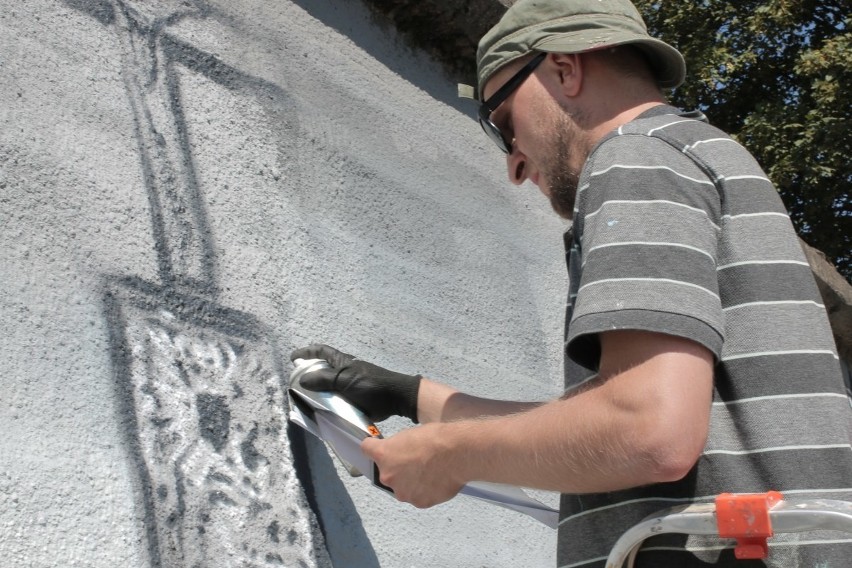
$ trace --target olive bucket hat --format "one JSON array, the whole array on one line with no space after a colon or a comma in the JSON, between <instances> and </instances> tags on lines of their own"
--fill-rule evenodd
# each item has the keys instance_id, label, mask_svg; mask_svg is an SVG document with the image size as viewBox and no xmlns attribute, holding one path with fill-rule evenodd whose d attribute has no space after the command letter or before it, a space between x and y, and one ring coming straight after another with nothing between
<instances>
[{"instance_id":1,"label":"olive bucket hat","mask_svg":"<svg viewBox=\"0 0 852 568\"><path fill-rule=\"evenodd\" d=\"M672 88L681 84L685 77L686 67L683 57L676 49L664 42L651 37L641 16L633 4L627 0L520 0L509 8L498 23L481 38L477 51L478 91L481 100L482 88L491 76L506 65L534 51L560 53L580 53L616 46L630 44L642 50L646 56L659 86L663 88Z\"/></svg>"}]
</instances>

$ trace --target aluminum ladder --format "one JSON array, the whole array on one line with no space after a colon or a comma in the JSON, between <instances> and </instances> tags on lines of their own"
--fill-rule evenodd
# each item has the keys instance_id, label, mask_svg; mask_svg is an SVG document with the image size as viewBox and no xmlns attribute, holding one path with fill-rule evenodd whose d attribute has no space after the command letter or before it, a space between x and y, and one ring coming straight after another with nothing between
<instances>
[{"instance_id":1,"label":"aluminum ladder","mask_svg":"<svg viewBox=\"0 0 852 568\"><path fill-rule=\"evenodd\" d=\"M735 556L739 559L762 559L768 556L767 539L778 533L791 533L815 530L834 530L852 533L852 502L820 499L804 500L785 500L780 492L772 491L758 494L739 494L725 493L717 496L714 503L698 504L670 508L648 517L624 533L615 544L607 559L606 568L623 568L627 561L627 568L632 568L635 557L645 539L659 534L670 533L697 535L708 535L736 539Z\"/></svg>"}]
</instances>

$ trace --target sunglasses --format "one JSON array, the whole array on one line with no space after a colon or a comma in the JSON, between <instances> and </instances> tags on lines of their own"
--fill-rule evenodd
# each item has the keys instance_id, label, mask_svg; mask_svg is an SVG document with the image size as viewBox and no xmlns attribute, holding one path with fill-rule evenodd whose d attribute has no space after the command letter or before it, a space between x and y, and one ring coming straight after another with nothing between
<instances>
[{"instance_id":1,"label":"sunglasses","mask_svg":"<svg viewBox=\"0 0 852 568\"><path fill-rule=\"evenodd\" d=\"M502 86L487 100L482 103L479 108L479 123L484 131L500 150L507 154L511 153L512 141L507 139L497 126L491 121L490 116L532 73L535 69L546 57L546 52L540 52Z\"/></svg>"}]
</instances>

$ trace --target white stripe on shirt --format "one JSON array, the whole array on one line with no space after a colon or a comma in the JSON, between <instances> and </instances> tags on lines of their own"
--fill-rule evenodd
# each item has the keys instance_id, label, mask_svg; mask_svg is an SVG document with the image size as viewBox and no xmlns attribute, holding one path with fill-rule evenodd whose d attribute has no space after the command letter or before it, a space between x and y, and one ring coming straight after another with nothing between
<instances>
[{"instance_id":1,"label":"white stripe on shirt","mask_svg":"<svg viewBox=\"0 0 852 568\"><path fill-rule=\"evenodd\" d=\"M604 279L588 283L578 289L578 294L584 289L597 284L617 282L653 282L668 283L695 288L705 292L719 301L719 296L714 292L703 287L692 283L670 279L654 278L612 278L610 279Z\"/></svg>"},{"instance_id":2,"label":"white stripe on shirt","mask_svg":"<svg viewBox=\"0 0 852 568\"><path fill-rule=\"evenodd\" d=\"M667 204L688 209L692 211L700 213L709 219L708 213L703 209L684 204L679 202L667 200L608 200L603 202L599 208L585 216L586 220L600 213L604 206L611 204L625 204L638 205L661 204ZM721 230L716 224L711 221L711 225L718 230Z\"/></svg>"},{"instance_id":3,"label":"white stripe on shirt","mask_svg":"<svg viewBox=\"0 0 852 568\"><path fill-rule=\"evenodd\" d=\"M722 357L723 362L747 358L754 358L768 356L788 355L795 354L825 354L832 355L832 358L839 359L838 355L832 351L828 350L790 350L786 351L778 351L756 352L744 353Z\"/></svg>"},{"instance_id":4,"label":"white stripe on shirt","mask_svg":"<svg viewBox=\"0 0 852 568\"><path fill-rule=\"evenodd\" d=\"M743 218L750 217L773 216L778 216L789 220L789 216L785 213L775 212L761 212L759 213L749 213L734 215L722 215L722 220L726 219L730 220Z\"/></svg>"},{"instance_id":5,"label":"white stripe on shirt","mask_svg":"<svg viewBox=\"0 0 852 568\"><path fill-rule=\"evenodd\" d=\"M768 183L772 184L771 180L764 176L750 175L742 175L738 176L724 176L717 179L723 181L733 181L749 179L764 181Z\"/></svg>"},{"instance_id":6,"label":"white stripe on shirt","mask_svg":"<svg viewBox=\"0 0 852 568\"><path fill-rule=\"evenodd\" d=\"M785 301L760 301L743 303L723 308L723 311L728 311L747 307L762 306L789 305L812 305L823 310L826 307L822 304L818 303L814 301L806 300L799 301L795 300L787 300Z\"/></svg>"},{"instance_id":7,"label":"white stripe on shirt","mask_svg":"<svg viewBox=\"0 0 852 568\"><path fill-rule=\"evenodd\" d=\"M705 140L701 140L696 142L691 145L685 146L684 150L689 150L693 149L699 145L708 143L721 142L731 142L741 147L743 147L740 144L731 138L725 137L721 138L714 138Z\"/></svg>"},{"instance_id":8,"label":"white stripe on shirt","mask_svg":"<svg viewBox=\"0 0 852 568\"><path fill-rule=\"evenodd\" d=\"M680 177L696 183L714 186L713 182L694 178L682 174L671 168L666 166L645 166L625 164L613 164L613 165L603 170L590 172L590 177L602 175L613 169L624 169L647 170L667 170Z\"/></svg>"},{"instance_id":9,"label":"white stripe on shirt","mask_svg":"<svg viewBox=\"0 0 852 568\"><path fill-rule=\"evenodd\" d=\"M758 265L781 264L793 264L805 266L810 266L806 261L790 260L781 260L759 261L753 260L751 261L742 261L719 266L717 267L717 271L724 270L730 268L747 265Z\"/></svg>"},{"instance_id":10,"label":"white stripe on shirt","mask_svg":"<svg viewBox=\"0 0 852 568\"><path fill-rule=\"evenodd\" d=\"M652 129L648 131L646 135L650 136L653 132L667 128L667 127L683 123L694 122L694 119L686 119L674 121Z\"/></svg>"},{"instance_id":11,"label":"white stripe on shirt","mask_svg":"<svg viewBox=\"0 0 852 568\"><path fill-rule=\"evenodd\" d=\"M807 398L835 398L847 399L846 395L838 393L825 392L823 393L784 394L782 395L770 395L746 398L729 401L717 401L712 403L713 406L729 406L746 403L786 399Z\"/></svg>"},{"instance_id":12,"label":"white stripe on shirt","mask_svg":"<svg viewBox=\"0 0 852 568\"><path fill-rule=\"evenodd\" d=\"M704 250L688 245L669 242L655 242L633 241L623 241L614 243L604 244L592 247L586 251L582 265L583 267L586 264L588 257L593 251L604 248L620 246L658 246L682 248L697 252L706 256L715 263L715 259L711 254Z\"/></svg>"},{"instance_id":13,"label":"white stripe on shirt","mask_svg":"<svg viewBox=\"0 0 852 568\"><path fill-rule=\"evenodd\" d=\"M753 450L710 450L702 452L702 455L715 455L719 454L726 455L735 455L740 456L783 451L806 450L839 449L848 449L852 452L852 445L848 444L831 444L827 445L803 445L781 446L752 449Z\"/></svg>"}]
</instances>

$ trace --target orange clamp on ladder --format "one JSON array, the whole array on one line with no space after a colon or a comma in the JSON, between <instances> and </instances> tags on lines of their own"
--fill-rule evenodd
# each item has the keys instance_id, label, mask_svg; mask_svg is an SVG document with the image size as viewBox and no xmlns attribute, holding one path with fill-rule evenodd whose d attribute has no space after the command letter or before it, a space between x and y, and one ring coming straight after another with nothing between
<instances>
[{"instance_id":1,"label":"orange clamp on ladder","mask_svg":"<svg viewBox=\"0 0 852 568\"><path fill-rule=\"evenodd\" d=\"M607 559L606 568L622 568L626 562L628 567L632 567L636 556L645 539L659 534L672 533L692 535L706 535L736 539L735 556L739 559L765 559L769 553L767 540L775 533L794 533L828 529L852 533L852 502L823 499L799 500L785 500L780 492L771 491L759 494L721 494L712 503L698 503L670 508L650 516L628 530L616 542Z\"/></svg>"},{"instance_id":2,"label":"orange clamp on ladder","mask_svg":"<svg viewBox=\"0 0 852 568\"><path fill-rule=\"evenodd\" d=\"M768 555L768 549L767 538L772 537L773 533L769 510L783 499L783 495L775 490L762 494L740 494L724 493L717 496L715 502L718 533L721 538L736 538L735 555L737 559L765 559Z\"/></svg>"}]
</instances>

